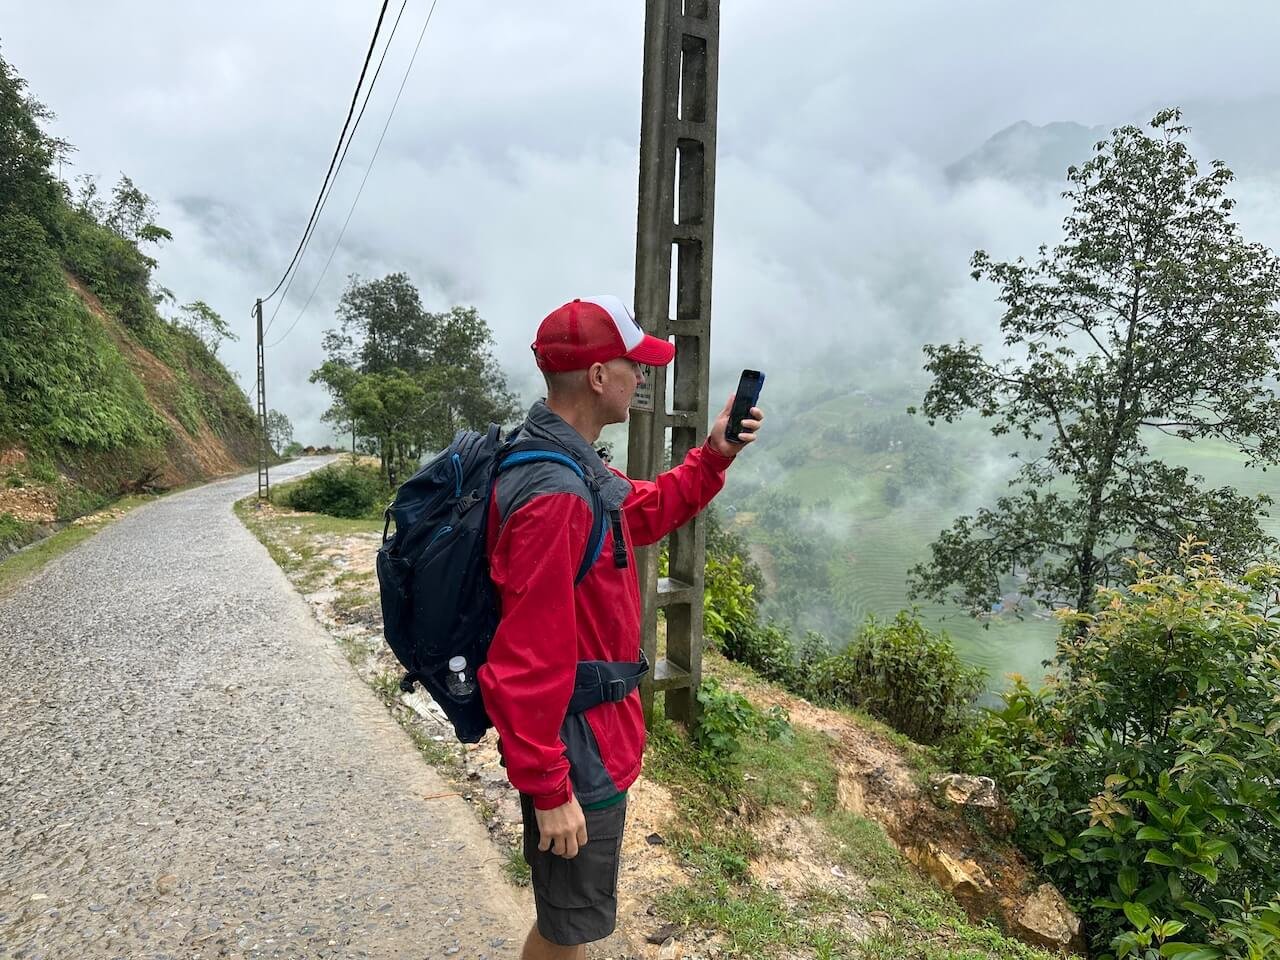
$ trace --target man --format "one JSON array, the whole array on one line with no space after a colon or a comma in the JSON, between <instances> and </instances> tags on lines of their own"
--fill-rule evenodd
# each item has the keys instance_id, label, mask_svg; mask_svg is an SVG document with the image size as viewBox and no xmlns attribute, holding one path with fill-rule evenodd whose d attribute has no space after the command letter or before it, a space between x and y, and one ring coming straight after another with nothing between
<instances>
[{"instance_id":1,"label":"man","mask_svg":"<svg viewBox=\"0 0 1280 960\"><path fill-rule=\"evenodd\" d=\"M704 446L690 451L683 463L651 482L631 480L605 465L593 448L604 425L626 421L634 390L644 382L641 365L667 366L675 356L671 342L645 335L620 299L601 297L567 302L542 321L532 348L547 385L547 400L534 404L521 430L520 440L557 444L585 470L586 482L564 464L534 462L502 472L493 492L488 533L490 568L502 615L479 680L487 711L497 729L510 781L521 792L525 851L531 870L538 919L524 946L524 960L571 960L585 956L585 944L609 935L615 926L617 880L627 790L639 774L646 734L638 691L577 713L570 711L579 661L606 661L619 664L638 661L641 605L632 548L653 543L698 514L724 486L724 472L743 446L753 441L763 415L754 407L736 445L725 437L732 399L718 417ZM590 485L596 489L605 524L605 536L597 557L586 555L596 517Z\"/></svg>"}]
</instances>

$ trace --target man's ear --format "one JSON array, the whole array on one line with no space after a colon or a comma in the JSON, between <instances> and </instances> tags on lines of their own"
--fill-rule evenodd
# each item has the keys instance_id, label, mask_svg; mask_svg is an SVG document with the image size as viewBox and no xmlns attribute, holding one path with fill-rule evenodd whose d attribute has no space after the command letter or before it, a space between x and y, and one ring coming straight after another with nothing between
<instances>
[{"instance_id":1,"label":"man's ear","mask_svg":"<svg viewBox=\"0 0 1280 960\"><path fill-rule=\"evenodd\" d=\"M593 392L598 394L603 393L606 379L606 370L604 364L598 362L591 365L587 372L587 381L589 389Z\"/></svg>"}]
</instances>

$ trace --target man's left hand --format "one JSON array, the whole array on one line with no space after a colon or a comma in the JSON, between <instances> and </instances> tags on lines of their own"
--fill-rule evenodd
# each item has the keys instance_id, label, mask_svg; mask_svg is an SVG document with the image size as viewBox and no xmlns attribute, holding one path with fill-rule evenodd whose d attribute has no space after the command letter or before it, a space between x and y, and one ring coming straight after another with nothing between
<instances>
[{"instance_id":1,"label":"man's left hand","mask_svg":"<svg viewBox=\"0 0 1280 960\"><path fill-rule=\"evenodd\" d=\"M712 449L722 456L732 459L747 445L756 440L756 434L764 418L762 410L757 407L751 408L750 419L742 420L742 428L739 434L740 443L732 443L727 440L726 435L733 404L735 398L731 394L725 406L716 419L709 434L707 442Z\"/></svg>"}]
</instances>

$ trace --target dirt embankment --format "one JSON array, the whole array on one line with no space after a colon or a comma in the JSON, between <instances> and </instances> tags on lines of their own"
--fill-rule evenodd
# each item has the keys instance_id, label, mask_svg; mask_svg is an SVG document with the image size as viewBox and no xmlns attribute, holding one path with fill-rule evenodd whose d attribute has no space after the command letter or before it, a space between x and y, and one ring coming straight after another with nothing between
<instances>
[{"instance_id":1,"label":"dirt embankment","mask_svg":"<svg viewBox=\"0 0 1280 960\"><path fill-rule=\"evenodd\" d=\"M162 445L130 445L107 451L76 447L28 449L20 436L0 445L0 558L53 533L120 496L166 490L247 470L258 460L258 436L250 407L238 394L229 375L210 366L209 360L164 362L121 325L83 282L63 271L69 289L79 297L117 347L156 416L168 427L168 437ZM180 347L175 356L191 356Z\"/></svg>"},{"instance_id":2,"label":"dirt embankment","mask_svg":"<svg viewBox=\"0 0 1280 960\"><path fill-rule=\"evenodd\" d=\"M172 369L134 339L104 307L98 297L73 275L66 274L67 283L103 325L115 342L144 389L150 404L171 430L171 438L160 456L151 457L138 464L136 485L150 485L166 488L241 471L255 463L257 456L256 437L251 430L231 427L221 434L217 433L202 419L193 433L175 415L173 407L179 388L178 377ZM218 385L202 371L194 369L187 373L195 386L207 395L218 389ZM113 467L108 458L97 462L100 467Z\"/></svg>"}]
</instances>

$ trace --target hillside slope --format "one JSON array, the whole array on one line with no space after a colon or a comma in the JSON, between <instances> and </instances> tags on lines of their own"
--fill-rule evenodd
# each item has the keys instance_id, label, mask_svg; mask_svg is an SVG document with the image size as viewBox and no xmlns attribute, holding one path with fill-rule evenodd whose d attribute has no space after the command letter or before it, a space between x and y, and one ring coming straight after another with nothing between
<instances>
[{"instance_id":1,"label":"hillside slope","mask_svg":"<svg viewBox=\"0 0 1280 960\"><path fill-rule=\"evenodd\" d=\"M163 316L158 308L176 303L173 293L152 282L155 259L143 250L173 238L155 222L155 205L124 175L108 198L100 196L92 178L82 178L78 193L50 173L53 159L68 146L47 136L39 124L51 114L25 91L25 83L0 58L0 556L127 492L168 488L245 468L254 461L257 447L256 418L242 389L216 356L217 342L230 333L219 317L199 300L179 309L181 320Z\"/></svg>"},{"instance_id":2,"label":"hillside slope","mask_svg":"<svg viewBox=\"0 0 1280 960\"><path fill-rule=\"evenodd\" d=\"M58 310L42 316L62 319L59 342L41 347L28 340L29 326L5 323L0 331L0 399L0 557L123 494L172 488L249 468L256 460L258 439L255 415L237 382L195 335L170 325L152 337L149 348L113 316L84 282L67 272ZM42 381L43 390L13 373L25 359L35 379Z\"/></svg>"}]
</instances>

